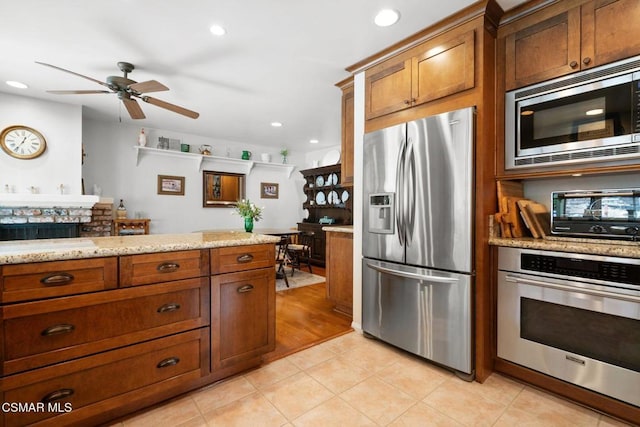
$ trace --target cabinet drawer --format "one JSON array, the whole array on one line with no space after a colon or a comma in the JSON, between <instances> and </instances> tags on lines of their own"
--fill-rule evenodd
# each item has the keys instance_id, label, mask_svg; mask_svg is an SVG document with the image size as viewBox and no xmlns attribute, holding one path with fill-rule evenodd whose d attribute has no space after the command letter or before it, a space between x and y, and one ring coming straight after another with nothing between
<instances>
[{"instance_id":1,"label":"cabinet drawer","mask_svg":"<svg viewBox=\"0 0 640 427\"><path fill-rule=\"evenodd\" d=\"M259 245L253 245L229 247L217 248L211 249L211 270L212 274L217 274L248 270L275 266L275 244L261 244Z\"/></svg>"},{"instance_id":2,"label":"cabinet drawer","mask_svg":"<svg viewBox=\"0 0 640 427\"><path fill-rule=\"evenodd\" d=\"M92 295L82 295L2 307L4 348L3 355L3 374L10 374L47 365L152 338L208 325L210 316L208 308L209 296L208 278L199 278L136 288L123 289Z\"/></svg>"},{"instance_id":3,"label":"cabinet drawer","mask_svg":"<svg viewBox=\"0 0 640 427\"><path fill-rule=\"evenodd\" d=\"M0 266L0 301L5 303L46 298L99 291L117 287L117 259L113 257L88 259L8 265Z\"/></svg>"},{"instance_id":4,"label":"cabinet drawer","mask_svg":"<svg viewBox=\"0 0 640 427\"><path fill-rule=\"evenodd\" d=\"M161 282L207 276L209 275L209 269L208 250L191 250L187 251L183 251L125 256L120 256L120 286L124 287L142 285Z\"/></svg>"},{"instance_id":5,"label":"cabinet drawer","mask_svg":"<svg viewBox=\"0 0 640 427\"><path fill-rule=\"evenodd\" d=\"M183 333L132 346L9 377L3 380L4 402L44 402L46 408L49 403L56 405L59 410L74 409L69 413L62 415L52 425L70 424L71 419L83 416L83 408L98 402L105 408L109 398L119 399L126 398L133 401L141 395L146 387L163 388L169 383L181 383L194 381L208 374L207 360L209 327ZM4 426L21 426L58 415L54 412L4 413Z\"/></svg>"}]
</instances>

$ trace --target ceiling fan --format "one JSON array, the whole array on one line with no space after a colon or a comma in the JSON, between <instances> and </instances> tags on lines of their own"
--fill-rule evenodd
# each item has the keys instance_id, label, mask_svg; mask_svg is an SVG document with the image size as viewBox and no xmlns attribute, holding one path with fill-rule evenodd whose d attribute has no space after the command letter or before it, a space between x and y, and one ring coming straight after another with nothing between
<instances>
[{"instance_id":1,"label":"ceiling fan","mask_svg":"<svg viewBox=\"0 0 640 427\"><path fill-rule=\"evenodd\" d=\"M142 82L137 82L128 78L128 74L134 70L134 65L127 62L117 62L119 68L124 74L124 76L108 76L105 82L68 70L49 64L36 61L36 63L75 75L82 78L92 81L108 88L110 90L48 90L47 93L58 94L105 94L116 93L118 97L123 103L132 119L144 119L145 116L135 97L145 102L194 119L199 118L199 113L146 95L144 93L163 91L170 89L156 80L150 80Z\"/></svg>"}]
</instances>

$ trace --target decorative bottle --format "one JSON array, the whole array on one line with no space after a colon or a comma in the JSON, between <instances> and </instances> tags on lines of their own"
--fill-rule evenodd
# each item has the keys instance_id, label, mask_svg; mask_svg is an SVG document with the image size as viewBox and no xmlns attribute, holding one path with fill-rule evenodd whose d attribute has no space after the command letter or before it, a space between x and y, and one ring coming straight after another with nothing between
<instances>
[{"instance_id":1,"label":"decorative bottle","mask_svg":"<svg viewBox=\"0 0 640 427\"><path fill-rule=\"evenodd\" d=\"M138 142L139 146L146 146L147 142L147 138L145 133L144 128L142 128L138 137Z\"/></svg>"},{"instance_id":2,"label":"decorative bottle","mask_svg":"<svg viewBox=\"0 0 640 427\"><path fill-rule=\"evenodd\" d=\"M123 203L123 199L120 199L120 203L116 211L116 215L118 219L126 219L127 215L127 211L126 208Z\"/></svg>"}]
</instances>

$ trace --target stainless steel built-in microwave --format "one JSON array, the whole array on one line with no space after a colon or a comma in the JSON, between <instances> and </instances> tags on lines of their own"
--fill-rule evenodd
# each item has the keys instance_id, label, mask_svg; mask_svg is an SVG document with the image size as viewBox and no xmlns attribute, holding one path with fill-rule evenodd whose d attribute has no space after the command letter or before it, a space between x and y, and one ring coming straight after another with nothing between
<instances>
[{"instance_id":1,"label":"stainless steel built-in microwave","mask_svg":"<svg viewBox=\"0 0 640 427\"><path fill-rule=\"evenodd\" d=\"M621 61L506 93L505 104L505 170L539 168L571 165L575 168L586 167L595 162L602 162L604 166L622 165L640 162L640 56Z\"/></svg>"}]
</instances>

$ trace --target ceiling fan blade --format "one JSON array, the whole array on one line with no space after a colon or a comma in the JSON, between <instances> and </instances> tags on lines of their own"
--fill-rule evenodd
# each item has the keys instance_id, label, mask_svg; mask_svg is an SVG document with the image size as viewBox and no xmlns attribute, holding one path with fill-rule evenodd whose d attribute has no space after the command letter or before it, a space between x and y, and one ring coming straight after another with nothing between
<instances>
[{"instance_id":1,"label":"ceiling fan blade","mask_svg":"<svg viewBox=\"0 0 640 427\"><path fill-rule=\"evenodd\" d=\"M110 91L98 90L48 90L46 91L47 93L58 94L109 94L114 93Z\"/></svg>"},{"instance_id":2,"label":"ceiling fan blade","mask_svg":"<svg viewBox=\"0 0 640 427\"><path fill-rule=\"evenodd\" d=\"M199 117L199 113L158 99L146 96L140 97L143 101L151 104L168 110L191 118L195 119Z\"/></svg>"},{"instance_id":3,"label":"ceiling fan blade","mask_svg":"<svg viewBox=\"0 0 640 427\"><path fill-rule=\"evenodd\" d=\"M170 89L156 80L150 80L148 81L135 83L128 86L131 89L139 93L146 93L151 92L166 91Z\"/></svg>"},{"instance_id":4,"label":"ceiling fan blade","mask_svg":"<svg viewBox=\"0 0 640 427\"><path fill-rule=\"evenodd\" d=\"M104 82L72 71L68 70L49 64L41 62L35 61L38 64L53 68L58 70L72 74L77 76L94 82L109 88L109 85Z\"/></svg>"},{"instance_id":5,"label":"ceiling fan blade","mask_svg":"<svg viewBox=\"0 0 640 427\"><path fill-rule=\"evenodd\" d=\"M137 102L133 99L127 98L123 98L122 100L128 112L132 119L144 119L145 116L141 108Z\"/></svg>"}]
</instances>

